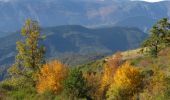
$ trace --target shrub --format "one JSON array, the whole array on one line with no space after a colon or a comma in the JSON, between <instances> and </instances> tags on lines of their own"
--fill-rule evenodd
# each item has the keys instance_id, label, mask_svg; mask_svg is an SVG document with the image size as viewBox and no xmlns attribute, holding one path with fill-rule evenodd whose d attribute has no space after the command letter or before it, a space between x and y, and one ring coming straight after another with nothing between
<instances>
[{"instance_id":1,"label":"shrub","mask_svg":"<svg viewBox=\"0 0 170 100\"><path fill-rule=\"evenodd\" d=\"M96 72L86 72L84 75L84 76L87 81L87 86L89 90L88 91L88 96L93 100L101 100L102 98L102 94L101 96L102 92L100 88L101 82L101 74L100 74Z\"/></svg>"},{"instance_id":2,"label":"shrub","mask_svg":"<svg viewBox=\"0 0 170 100\"><path fill-rule=\"evenodd\" d=\"M79 70L81 69L75 68L71 70L69 74L67 79L65 80L64 85L65 91L67 95L68 95L70 99L83 98L87 97L87 92L88 90L85 78L83 76L82 72Z\"/></svg>"},{"instance_id":3,"label":"shrub","mask_svg":"<svg viewBox=\"0 0 170 100\"><path fill-rule=\"evenodd\" d=\"M39 93L43 93L47 91L51 91L55 93L56 94L60 93L63 89L63 80L67 77L68 71L67 67L60 62L58 61L53 61L49 63L44 65L43 67L40 71L39 76L38 74L37 90Z\"/></svg>"},{"instance_id":4,"label":"shrub","mask_svg":"<svg viewBox=\"0 0 170 100\"><path fill-rule=\"evenodd\" d=\"M127 99L131 100L133 96L141 91L143 85L142 84L143 82L142 81L143 79L139 70L140 69L133 67L135 66L133 66L129 64L131 63L127 62L121 66L116 72L114 78L114 80L110 87L108 92L107 93L108 100L129 100Z\"/></svg>"},{"instance_id":5,"label":"shrub","mask_svg":"<svg viewBox=\"0 0 170 100\"><path fill-rule=\"evenodd\" d=\"M121 64L122 62L122 57L121 53L116 53L114 58L109 59L106 63L104 67L103 75L101 81L101 90L103 91L103 95L105 95L105 93L108 89L108 88L113 81L114 79L113 80L116 71Z\"/></svg>"}]
</instances>

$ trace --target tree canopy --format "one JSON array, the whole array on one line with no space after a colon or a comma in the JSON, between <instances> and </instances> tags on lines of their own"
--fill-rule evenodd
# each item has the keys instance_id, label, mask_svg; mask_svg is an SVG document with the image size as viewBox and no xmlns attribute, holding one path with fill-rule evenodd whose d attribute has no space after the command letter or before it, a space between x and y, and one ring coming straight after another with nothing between
<instances>
[{"instance_id":1,"label":"tree canopy","mask_svg":"<svg viewBox=\"0 0 170 100\"><path fill-rule=\"evenodd\" d=\"M155 24L152 28L150 32L150 36L144 41L143 46L144 47L146 47L151 55L157 57L158 52L162 49L168 46L170 46L170 23L168 19L169 18L164 18L162 19Z\"/></svg>"},{"instance_id":2,"label":"tree canopy","mask_svg":"<svg viewBox=\"0 0 170 100\"><path fill-rule=\"evenodd\" d=\"M35 21L28 19L23 27L21 31L22 39L16 43L17 47L17 51L18 53L15 58L15 62L12 67L11 67L9 71L12 76L15 77L24 77L35 83L37 71L38 72L40 71L40 69L45 62L44 56L45 52L45 48L40 41L42 40L42 35L40 33L40 29L39 25L37 21Z\"/></svg>"}]
</instances>

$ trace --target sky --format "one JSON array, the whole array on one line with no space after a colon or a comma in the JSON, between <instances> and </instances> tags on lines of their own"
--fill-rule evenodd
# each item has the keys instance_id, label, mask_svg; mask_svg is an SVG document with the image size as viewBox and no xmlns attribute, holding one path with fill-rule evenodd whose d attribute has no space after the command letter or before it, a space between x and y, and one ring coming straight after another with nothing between
<instances>
[{"instance_id":1,"label":"sky","mask_svg":"<svg viewBox=\"0 0 170 100\"><path fill-rule=\"evenodd\" d=\"M155 2L164 1L162 0L140 0L143 1L151 2ZM138 0L136 0L136 1L137 1Z\"/></svg>"}]
</instances>

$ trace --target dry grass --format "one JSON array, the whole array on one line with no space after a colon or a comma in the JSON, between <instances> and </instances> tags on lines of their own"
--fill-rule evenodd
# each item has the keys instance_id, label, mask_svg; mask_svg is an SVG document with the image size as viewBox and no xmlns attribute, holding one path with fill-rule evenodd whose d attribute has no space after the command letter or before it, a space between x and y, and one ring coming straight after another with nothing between
<instances>
[{"instance_id":1,"label":"dry grass","mask_svg":"<svg viewBox=\"0 0 170 100\"><path fill-rule=\"evenodd\" d=\"M123 60L132 59L137 58L143 56L141 52L141 48L137 48L139 49L130 50L122 52L121 51L122 59ZM107 61L114 58L116 53L115 54L111 56L106 58L105 61Z\"/></svg>"}]
</instances>

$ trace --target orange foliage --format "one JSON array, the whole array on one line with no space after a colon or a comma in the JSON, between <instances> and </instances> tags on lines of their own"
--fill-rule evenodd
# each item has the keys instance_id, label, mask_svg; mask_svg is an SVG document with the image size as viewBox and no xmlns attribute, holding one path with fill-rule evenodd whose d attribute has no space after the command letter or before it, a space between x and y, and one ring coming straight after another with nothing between
<instances>
[{"instance_id":1,"label":"orange foliage","mask_svg":"<svg viewBox=\"0 0 170 100\"><path fill-rule=\"evenodd\" d=\"M121 53L116 53L114 58L108 60L104 67L104 69L101 85L102 89L104 89L108 87L113 81L114 75L119 66L121 65L122 61L122 57Z\"/></svg>"},{"instance_id":2,"label":"orange foliage","mask_svg":"<svg viewBox=\"0 0 170 100\"><path fill-rule=\"evenodd\" d=\"M40 71L39 75L38 75L37 90L39 93L42 93L46 91L51 91L57 94L61 92L63 88L63 83L62 83L65 78L67 77L68 71L67 67L60 62L58 61L53 61L49 63L44 65L42 69Z\"/></svg>"}]
</instances>

